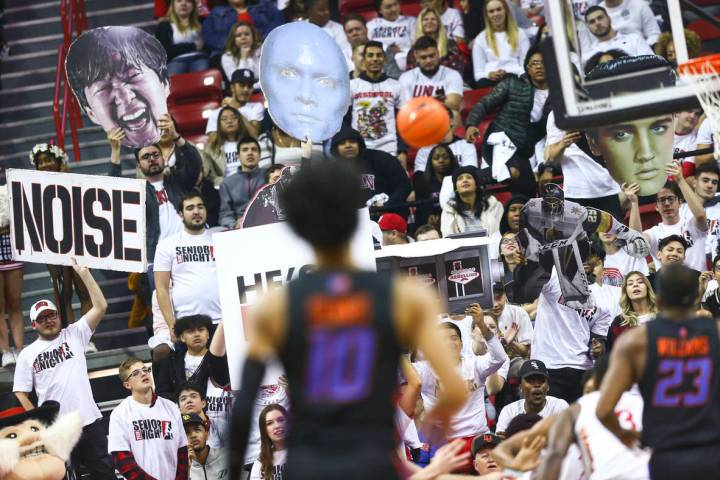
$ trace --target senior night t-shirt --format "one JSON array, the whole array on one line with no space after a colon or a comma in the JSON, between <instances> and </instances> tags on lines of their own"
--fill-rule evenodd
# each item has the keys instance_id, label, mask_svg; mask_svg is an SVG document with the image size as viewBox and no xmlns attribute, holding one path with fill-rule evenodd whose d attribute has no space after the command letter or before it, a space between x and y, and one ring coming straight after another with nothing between
<instances>
[{"instance_id":1,"label":"senior night t-shirt","mask_svg":"<svg viewBox=\"0 0 720 480\"><path fill-rule=\"evenodd\" d=\"M102 416L94 400L88 375L87 364L84 351L93 333L84 315L76 322L61 330L58 336L50 341L39 338L20 352L15 369L13 391L30 392L35 388L39 405L48 400L59 401L61 415L77 410L81 414L84 426L91 424Z\"/></svg>"}]
</instances>

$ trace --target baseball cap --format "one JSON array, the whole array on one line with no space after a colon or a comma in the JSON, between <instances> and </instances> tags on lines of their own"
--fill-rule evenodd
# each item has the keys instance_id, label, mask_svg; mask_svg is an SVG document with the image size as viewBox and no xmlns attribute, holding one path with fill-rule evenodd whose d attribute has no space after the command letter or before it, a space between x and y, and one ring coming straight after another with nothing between
<instances>
[{"instance_id":1,"label":"baseball cap","mask_svg":"<svg viewBox=\"0 0 720 480\"><path fill-rule=\"evenodd\" d=\"M207 427L205 423L199 415L195 413L191 413L182 415L183 427L192 424L199 424L203 426L203 427L207 429Z\"/></svg>"},{"instance_id":2,"label":"baseball cap","mask_svg":"<svg viewBox=\"0 0 720 480\"><path fill-rule=\"evenodd\" d=\"M57 312L57 309L54 303L50 300L44 299L36 302L31 306L30 311L30 319L33 323L41 313L45 311L53 311Z\"/></svg>"},{"instance_id":3,"label":"baseball cap","mask_svg":"<svg viewBox=\"0 0 720 480\"><path fill-rule=\"evenodd\" d=\"M252 70L248 69L236 69L232 74L231 79L231 83L246 83L255 84L256 80L255 76Z\"/></svg>"},{"instance_id":4,"label":"baseball cap","mask_svg":"<svg viewBox=\"0 0 720 480\"><path fill-rule=\"evenodd\" d=\"M539 375L549 379L549 376L545 365L542 361L538 360L526 360L522 365L520 369L519 375L521 379L534 375Z\"/></svg>"},{"instance_id":5,"label":"baseball cap","mask_svg":"<svg viewBox=\"0 0 720 480\"><path fill-rule=\"evenodd\" d=\"M502 439L496 435L491 433L487 433L476 436L473 440L471 446L471 456L475 457L476 453L480 450L487 447L491 447L492 448L501 443Z\"/></svg>"},{"instance_id":6,"label":"baseball cap","mask_svg":"<svg viewBox=\"0 0 720 480\"><path fill-rule=\"evenodd\" d=\"M388 231L395 230L402 233L407 234L407 223L403 217L397 214L393 213L386 213L381 216L378 221L378 224L382 232L383 231Z\"/></svg>"}]
</instances>

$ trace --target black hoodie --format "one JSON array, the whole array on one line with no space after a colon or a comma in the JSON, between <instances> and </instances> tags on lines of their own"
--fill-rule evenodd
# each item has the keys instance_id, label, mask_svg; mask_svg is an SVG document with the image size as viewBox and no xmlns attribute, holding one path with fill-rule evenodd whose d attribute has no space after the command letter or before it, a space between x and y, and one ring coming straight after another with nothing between
<instances>
[{"instance_id":1,"label":"black hoodie","mask_svg":"<svg viewBox=\"0 0 720 480\"><path fill-rule=\"evenodd\" d=\"M352 160L362 177L362 186L366 194L365 201L377 194L384 193L390 197L384 206L391 206L404 203L411 190L411 184L405 171L397 159L393 156L383 151L366 148L364 140L359 132L344 124L342 128L332 139L331 154L337 158L342 158L338 152L338 144L344 140L352 139L358 141L360 148L359 155ZM407 218L408 208L399 208L395 212Z\"/></svg>"}]
</instances>

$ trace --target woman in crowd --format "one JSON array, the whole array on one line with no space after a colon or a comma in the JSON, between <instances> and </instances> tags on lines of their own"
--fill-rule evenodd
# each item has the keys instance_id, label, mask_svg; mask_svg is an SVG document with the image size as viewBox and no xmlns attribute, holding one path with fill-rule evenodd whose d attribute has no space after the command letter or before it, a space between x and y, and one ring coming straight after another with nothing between
<instances>
[{"instance_id":1,"label":"woman in crowd","mask_svg":"<svg viewBox=\"0 0 720 480\"><path fill-rule=\"evenodd\" d=\"M221 58L221 62L224 73L227 79L231 78L233 73L238 69L248 69L253 71L255 78L259 78L259 64L261 40L260 36L252 23L244 20L239 20L231 29L225 44L225 51Z\"/></svg>"},{"instance_id":2,"label":"woman in crowd","mask_svg":"<svg viewBox=\"0 0 720 480\"><path fill-rule=\"evenodd\" d=\"M607 345L607 349L609 352L616 340L624 331L647 322L653 319L657 313L657 309L654 291L650 282L644 274L638 271L634 271L626 275L622 287L620 302L621 314L616 317L613 321L608 332Z\"/></svg>"},{"instance_id":3,"label":"woman in crowd","mask_svg":"<svg viewBox=\"0 0 720 480\"><path fill-rule=\"evenodd\" d=\"M448 145L442 144L438 144L430 150L429 157L430 161L428 161L424 172L419 171L414 173L413 180L413 184L416 201L433 200L433 205L421 205L417 207L416 214L416 224L420 225L428 223L438 226L441 211L440 207L434 204L438 199L443 180L447 176L452 174L459 166L458 161Z\"/></svg>"},{"instance_id":4,"label":"woman in crowd","mask_svg":"<svg viewBox=\"0 0 720 480\"><path fill-rule=\"evenodd\" d=\"M446 30L437 11L432 8L425 8L420 13L417 18L416 26L413 41L423 36L427 36L434 39L437 43L440 56L440 64L446 67L454 69L463 75L466 67L467 62L466 58L461 52L457 43L454 38L449 38ZM413 69L416 65L413 51L409 51L407 58L407 70Z\"/></svg>"},{"instance_id":5,"label":"woman in crowd","mask_svg":"<svg viewBox=\"0 0 720 480\"><path fill-rule=\"evenodd\" d=\"M204 50L200 23L197 12L195 0L171 0L165 19L157 25L156 36L166 50L167 56L167 69L169 75L201 71L208 69L208 58Z\"/></svg>"},{"instance_id":6,"label":"woman in crowd","mask_svg":"<svg viewBox=\"0 0 720 480\"><path fill-rule=\"evenodd\" d=\"M454 199L450 200L443 208L441 218L441 231L444 237L449 235L483 228L489 237L499 234L499 226L503 213L503 205L492 196L486 194L480 180L478 168L470 166L457 168L452 174L452 182L454 189Z\"/></svg>"},{"instance_id":7,"label":"woman in crowd","mask_svg":"<svg viewBox=\"0 0 720 480\"><path fill-rule=\"evenodd\" d=\"M278 404L269 404L259 414L259 423L261 443L259 457L253 466L248 480L282 480L287 456L286 444L288 413L284 407Z\"/></svg>"},{"instance_id":8,"label":"woman in crowd","mask_svg":"<svg viewBox=\"0 0 720 480\"><path fill-rule=\"evenodd\" d=\"M394 59L401 71L406 70L406 63L408 52L412 49L413 35L415 28L415 18L406 16L400 14L400 4L398 0L375 0L374 4L379 15L367 23L368 35L369 40L376 40L382 42L385 49L389 56L394 56Z\"/></svg>"},{"instance_id":9,"label":"woman in crowd","mask_svg":"<svg viewBox=\"0 0 720 480\"><path fill-rule=\"evenodd\" d=\"M0 167L0 179L2 188L0 188L0 348L2 352L1 366L6 367L16 363L17 356L24 345L24 325L23 321L21 299L23 284L23 263L13 260L10 235L10 208L5 178L5 169ZM12 336L14 348L10 347L10 336ZM5 316L6 312L10 326L9 330Z\"/></svg>"},{"instance_id":10,"label":"woman in crowd","mask_svg":"<svg viewBox=\"0 0 720 480\"><path fill-rule=\"evenodd\" d=\"M525 195L518 194L512 196L504 206L504 212L500 224L500 233L503 235L508 232L516 234L520 231L520 213L523 207L529 200Z\"/></svg>"},{"instance_id":11,"label":"woman in crowd","mask_svg":"<svg viewBox=\"0 0 720 480\"><path fill-rule=\"evenodd\" d=\"M513 16L510 12L506 0L491 0L485 3L483 12L485 28L475 39L472 49L472 58L476 88L492 86L509 74L520 76L524 73L523 61L529 47L529 39L522 30L518 28Z\"/></svg>"},{"instance_id":12,"label":"woman in crowd","mask_svg":"<svg viewBox=\"0 0 720 480\"><path fill-rule=\"evenodd\" d=\"M663 32L658 38L658 40L654 47L655 53L664 58L674 65L677 65L677 61L674 44L671 32ZM692 30L686 28L684 31L689 58L694 58L701 54L702 48L702 41L699 35Z\"/></svg>"},{"instance_id":13,"label":"woman in crowd","mask_svg":"<svg viewBox=\"0 0 720 480\"><path fill-rule=\"evenodd\" d=\"M237 155L238 139L249 135L241 121L239 112L231 106L222 107L218 115L217 133L212 136L207 146L203 151L203 170L206 178L211 180L217 189L225 177L236 173L239 166L239 160Z\"/></svg>"}]
</instances>

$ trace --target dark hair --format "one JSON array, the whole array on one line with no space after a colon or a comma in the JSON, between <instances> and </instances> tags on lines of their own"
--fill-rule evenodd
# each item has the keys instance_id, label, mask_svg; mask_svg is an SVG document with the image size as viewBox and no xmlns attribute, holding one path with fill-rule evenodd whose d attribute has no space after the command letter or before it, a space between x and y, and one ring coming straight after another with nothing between
<instances>
[{"instance_id":1,"label":"dark hair","mask_svg":"<svg viewBox=\"0 0 720 480\"><path fill-rule=\"evenodd\" d=\"M587 80L598 80L645 72L642 76L634 80L623 81L621 85L617 82L592 82L587 84L586 88L591 98L604 98L622 93L644 92L653 88L662 88L676 85L677 75L669 62L663 58L653 54L652 55L629 56L616 59L599 65L587 74ZM651 73L647 70L657 70Z\"/></svg>"},{"instance_id":2,"label":"dark hair","mask_svg":"<svg viewBox=\"0 0 720 480\"><path fill-rule=\"evenodd\" d=\"M265 183L269 183L269 179L272 173L276 171L281 170L285 167L285 165L280 163L270 165L267 169L264 177Z\"/></svg>"},{"instance_id":3,"label":"dark hair","mask_svg":"<svg viewBox=\"0 0 720 480\"><path fill-rule=\"evenodd\" d=\"M525 56L523 65L525 73L528 73L528 67L531 57L536 54L540 54L542 57L542 52L539 45L537 44L533 44L528 50Z\"/></svg>"},{"instance_id":4,"label":"dark hair","mask_svg":"<svg viewBox=\"0 0 720 480\"><path fill-rule=\"evenodd\" d=\"M620 49L612 49L605 51L597 52L586 61L583 68L584 73L586 76L596 67L600 64L600 59L604 56L609 55L616 59L625 57L630 56L626 52Z\"/></svg>"},{"instance_id":5,"label":"dark hair","mask_svg":"<svg viewBox=\"0 0 720 480\"><path fill-rule=\"evenodd\" d=\"M471 209L475 218L480 218L482 213L489 207L488 195L485 193L484 184L481 179L477 167L469 166L463 166L455 170L452 175L454 195L451 205L457 213L464 217L468 217L466 210ZM457 191L457 178L464 173L470 173L473 177L476 183L476 194L475 205L467 205L462 199Z\"/></svg>"},{"instance_id":6,"label":"dark hair","mask_svg":"<svg viewBox=\"0 0 720 480\"><path fill-rule=\"evenodd\" d=\"M437 42L433 38L423 35L416 40L413 45L413 50L415 51L424 50L430 48L438 48Z\"/></svg>"},{"instance_id":7,"label":"dark hair","mask_svg":"<svg viewBox=\"0 0 720 480\"><path fill-rule=\"evenodd\" d=\"M159 144L160 143L154 143L152 144L140 147L134 149L133 152L137 163L139 163L140 159L139 155L141 150L145 148L151 147L155 147L158 151L162 153L162 150Z\"/></svg>"},{"instance_id":8,"label":"dark hair","mask_svg":"<svg viewBox=\"0 0 720 480\"><path fill-rule=\"evenodd\" d=\"M503 215L500 222L500 233L503 234L510 231L510 225L509 227L508 217L511 207L518 204L523 206L530 200L527 196L520 194L516 194L511 197L505 204L504 208Z\"/></svg>"},{"instance_id":9,"label":"dark hair","mask_svg":"<svg viewBox=\"0 0 720 480\"><path fill-rule=\"evenodd\" d=\"M433 231L437 232L442 238L442 236L441 232L433 225L431 224L424 224L417 228L415 232L415 236L416 238L420 235Z\"/></svg>"},{"instance_id":10,"label":"dark hair","mask_svg":"<svg viewBox=\"0 0 720 480\"><path fill-rule=\"evenodd\" d=\"M592 377L595 383L595 389L599 390L601 384L608 369L609 365L610 355L608 354L603 354L595 360L594 366L592 370Z\"/></svg>"},{"instance_id":11,"label":"dark hair","mask_svg":"<svg viewBox=\"0 0 720 480\"><path fill-rule=\"evenodd\" d=\"M669 243L675 242L679 243L683 246L684 250L688 250L688 245L686 240L682 236L675 234L663 238L659 241L658 246L658 251L662 251Z\"/></svg>"},{"instance_id":12,"label":"dark hair","mask_svg":"<svg viewBox=\"0 0 720 480\"><path fill-rule=\"evenodd\" d=\"M361 22L362 24L366 26L367 22L363 16L358 14L352 13L344 17L343 22L343 28L349 21L353 21L353 20Z\"/></svg>"},{"instance_id":13,"label":"dark hair","mask_svg":"<svg viewBox=\"0 0 720 480\"><path fill-rule=\"evenodd\" d=\"M550 170L552 172L553 176L557 176L561 174L562 170L559 164L543 162L538 165L538 176L542 175L546 170Z\"/></svg>"},{"instance_id":14,"label":"dark hair","mask_svg":"<svg viewBox=\"0 0 720 480\"><path fill-rule=\"evenodd\" d=\"M68 82L77 97L82 108L86 110L89 106L84 90L97 81L124 72L130 67L140 67L145 66L154 72L162 83L167 84L169 80L166 66L167 55L161 44L150 34L140 29L133 27L112 26L98 28L85 32L72 43L66 59L66 70Z\"/></svg>"},{"instance_id":15,"label":"dark hair","mask_svg":"<svg viewBox=\"0 0 720 480\"><path fill-rule=\"evenodd\" d=\"M715 162L706 162L696 166L695 170L694 175L697 179L703 173L709 173L717 175L720 179L720 170Z\"/></svg>"},{"instance_id":16,"label":"dark hair","mask_svg":"<svg viewBox=\"0 0 720 480\"><path fill-rule=\"evenodd\" d=\"M175 391L175 395L176 403L179 403L180 396L183 391L194 391L200 394L201 400L206 401L206 393L205 389L201 387L198 383L190 381L184 381L179 384Z\"/></svg>"},{"instance_id":17,"label":"dark hair","mask_svg":"<svg viewBox=\"0 0 720 480\"><path fill-rule=\"evenodd\" d=\"M698 276L696 271L684 265L675 263L664 267L657 273L655 281L656 285L656 297L662 307L671 307L687 308L691 307L695 304L698 293Z\"/></svg>"},{"instance_id":18,"label":"dark hair","mask_svg":"<svg viewBox=\"0 0 720 480\"><path fill-rule=\"evenodd\" d=\"M534 425L543 419L539 414L533 413L524 413L514 417L507 426L504 433L507 439L519 432L531 429Z\"/></svg>"},{"instance_id":19,"label":"dark hair","mask_svg":"<svg viewBox=\"0 0 720 480\"><path fill-rule=\"evenodd\" d=\"M363 202L363 194L361 189L359 176L348 162L333 160L316 166L306 165L296 173L281 194L281 200L286 209L287 221L290 226L299 236L307 241L315 248L332 249L340 247L350 240L357 226L357 210Z\"/></svg>"},{"instance_id":20,"label":"dark hair","mask_svg":"<svg viewBox=\"0 0 720 480\"><path fill-rule=\"evenodd\" d=\"M364 57L366 53L368 49L369 48L374 47L379 48L385 55L384 47L382 43L378 41L374 40L369 40L369 41L365 43L365 49L363 53Z\"/></svg>"},{"instance_id":21,"label":"dark hair","mask_svg":"<svg viewBox=\"0 0 720 480\"><path fill-rule=\"evenodd\" d=\"M258 423L260 435L260 453L258 457L261 467L261 478L265 479L269 479L273 477L272 473L274 452L274 448L267 432L267 428L265 424L267 414L273 411L280 411L287 420L288 416L288 411L280 404L273 403L273 404L266 405L260 413L258 419Z\"/></svg>"},{"instance_id":22,"label":"dark hair","mask_svg":"<svg viewBox=\"0 0 720 480\"><path fill-rule=\"evenodd\" d=\"M184 331L195 328L205 327L210 332L212 321L208 315L196 314L183 317L177 319L174 328L175 337L179 338Z\"/></svg>"},{"instance_id":23,"label":"dark hair","mask_svg":"<svg viewBox=\"0 0 720 480\"><path fill-rule=\"evenodd\" d=\"M469 12L467 13L461 10L461 14L465 28L466 38L470 39L474 38L485 29L483 10L485 0L469 0Z\"/></svg>"},{"instance_id":24,"label":"dark hair","mask_svg":"<svg viewBox=\"0 0 720 480\"><path fill-rule=\"evenodd\" d=\"M242 137L238 140L237 149L238 153L240 149L240 146L244 144L251 143L255 144L257 146L258 150L262 150L261 149L260 145L257 139L251 136L247 135Z\"/></svg>"},{"instance_id":25,"label":"dark hair","mask_svg":"<svg viewBox=\"0 0 720 480\"><path fill-rule=\"evenodd\" d=\"M430 151L428 155L427 162L424 173L425 181L429 184L434 178L436 173L432 164L432 160L434 153L438 150L445 150L450 157L450 167L447 174L450 174L460 167L456 157L448 145L444 144L436 144Z\"/></svg>"},{"instance_id":26,"label":"dark hair","mask_svg":"<svg viewBox=\"0 0 720 480\"><path fill-rule=\"evenodd\" d=\"M204 198L198 190L193 188L189 191L181 196L178 202L178 212L182 213L185 201L195 198L201 198L204 204Z\"/></svg>"},{"instance_id":27,"label":"dark hair","mask_svg":"<svg viewBox=\"0 0 720 480\"><path fill-rule=\"evenodd\" d=\"M585 21L587 21L587 17L591 14L597 11L602 11L605 15L609 17L608 13L607 13L606 9L598 5L596 5L589 8L585 11L584 17Z\"/></svg>"},{"instance_id":28,"label":"dark hair","mask_svg":"<svg viewBox=\"0 0 720 480\"><path fill-rule=\"evenodd\" d=\"M680 201L683 201L684 199L682 192L679 187L676 181L673 181L667 180L663 186L662 185L661 189L666 189L670 190L677 196Z\"/></svg>"},{"instance_id":29,"label":"dark hair","mask_svg":"<svg viewBox=\"0 0 720 480\"><path fill-rule=\"evenodd\" d=\"M713 266L713 270L716 264L720 259L720 255L716 254L718 253L716 252L715 256L712 261Z\"/></svg>"},{"instance_id":30,"label":"dark hair","mask_svg":"<svg viewBox=\"0 0 720 480\"><path fill-rule=\"evenodd\" d=\"M447 321L445 322L440 323L440 328L443 328L453 330L458 336L461 340L462 342L462 336L460 328L454 323L452 322Z\"/></svg>"}]
</instances>

